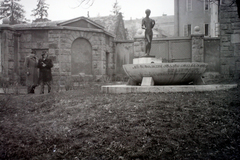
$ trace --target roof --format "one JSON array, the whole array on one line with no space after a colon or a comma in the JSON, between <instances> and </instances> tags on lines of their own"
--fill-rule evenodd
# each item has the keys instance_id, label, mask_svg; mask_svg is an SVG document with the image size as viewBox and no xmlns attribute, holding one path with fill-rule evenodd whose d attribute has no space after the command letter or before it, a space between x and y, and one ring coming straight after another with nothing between
<instances>
[{"instance_id":1,"label":"roof","mask_svg":"<svg viewBox=\"0 0 240 160\"><path fill-rule=\"evenodd\" d=\"M26 23L16 24L12 26L15 28L23 28L25 27L30 28L28 27L32 28L45 27L54 27L58 26L59 23L64 22L63 20L61 21L54 21L40 22Z\"/></svg>"},{"instance_id":2,"label":"roof","mask_svg":"<svg viewBox=\"0 0 240 160\"><path fill-rule=\"evenodd\" d=\"M11 25L5 25L7 24L0 25L0 29L2 28L6 28L20 30L41 29L62 29L77 30L90 31L103 32L109 35L110 36L114 37L114 34L112 34L105 29L104 26L103 26L88 18L84 17L78 17L73 19L67 20L52 21L40 22L26 23ZM82 20L86 21L96 27L97 28L86 28L75 26L68 26L68 24L79 21Z\"/></svg>"}]
</instances>

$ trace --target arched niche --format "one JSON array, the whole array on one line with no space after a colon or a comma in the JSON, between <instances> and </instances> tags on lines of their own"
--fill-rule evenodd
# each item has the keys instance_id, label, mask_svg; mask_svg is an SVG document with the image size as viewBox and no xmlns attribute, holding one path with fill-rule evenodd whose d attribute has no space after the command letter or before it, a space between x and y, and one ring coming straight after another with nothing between
<instances>
[{"instance_id":1,"label":"arched niche","mask_svg":"<svg viewBox=\"0 0 240 160\"><path fill-rule=\"evenodd\" d=\"M79 75L79 73L84 73L88 75L91 75L92 73L92 46L89 41L83 38L77 38L77 39L73 41L71 48L71 74L74 75Z\"/></svg>"}]
</instances>

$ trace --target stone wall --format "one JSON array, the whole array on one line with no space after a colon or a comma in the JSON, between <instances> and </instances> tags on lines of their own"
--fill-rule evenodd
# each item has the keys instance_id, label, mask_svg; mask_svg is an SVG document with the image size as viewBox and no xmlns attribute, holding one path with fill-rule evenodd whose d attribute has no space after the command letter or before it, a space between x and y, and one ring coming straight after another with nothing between
<instances>
[{"instance_id":1,"label":"stone wall","mask_svg":"<svg viewBox=\"0 0 240 160\"><path fill-rule=\"evenodd\" d=\"M13 31L6 29L8 30L3 30L1 33L1 70L0 72L5 76L13 78L14 62L14 46L13 48L14 42L14 38Z\"/></svg>"},{"instance_id":2,"label":"stone wall","mask_svg":"<svg viewBox=\"0 0 240 160\"><path fill-rule=\"evenodd\" d=\"M53 81L64 80L62 77L66 77L71 75L71 60L72 44L76 39L81 38L85 39L90 42L92 49L92 67L92 71L93 75L104 75L107 73L113 75L115 67L114 64L113 37L111 37L102 32L92 32L76 30L67 30L61 29L43 30L45 29L37 30L22 30L14 31L10 29L6 29L1 32L1 39L2 43L1 48L2 57L1 57L3 69L2 69L12 80L14 73L19 73L22 82L24 85L25 78L25 74L24 65L25 57L30 53L32 49L37 50L43 50L47 49L49 52L49 57L53 60L54 66L52 70L53 77ZM106 59L108 59L108 64L106 64ZM106 72L106 67L108 67L108 72ZM108 56L108 58L105 57Z\"/></svg>"},{"instance_id":3,"label":"stone wall","mask_svg":"<svg viewBox=\"0 0 240 160\"><path fill-rule=\"evenodd\" d=\"M71 76L71 46L74 40L78 38L83 38L89 41L92 47L92 70L93 75L104 75L106 68L106 50L110 55L110 59L109 63L110 70L112 70L113 62L113 57L112 40L109 40L109 44L106 44L105 39L106 41L105 34L101 33L87 32L80 31L64 30L50 30L44 34L48 36L42 36L43 41L36 41L32 40L26 43L26 39L33 34L29 34L23 33L21 38L22 40L22 46L25 50L24 51L32 49L41 49L48 48L50 58L53 59L54 65L52 72L54 77L56 80L63 76ZM30 31L30 32L34 33L39 31ZM22 52L19 54L23 54L26 52Z\"/></svg>"},{"instance_id":4,"label":"stone wall","mask_svg":"<svg viewBox=\"0 0 240 160\"><path fill-rule=\"evenodd\" d=\"M220 56L221 74L225 75L225 77L231 77L235 79L239 79L240 67L240 20L238 17L237 11L237 7L235 3L232 4L232 0L223 0L221 5L220 6L219 16L220 30Z\"/></svg>"},{"instance_id":5,"label":"stone wall","mask_svg":"<svg viewBox=\"0 0 240 160\"><path fill-rule=\"evenodd\" d=\"M216 37L215 38L205 37L204 40L204 62L209 64L208 65L206 72L215 72L220 73L220 52L219 48L220 42L220 38Z\"/></svg>"}]
</instances>

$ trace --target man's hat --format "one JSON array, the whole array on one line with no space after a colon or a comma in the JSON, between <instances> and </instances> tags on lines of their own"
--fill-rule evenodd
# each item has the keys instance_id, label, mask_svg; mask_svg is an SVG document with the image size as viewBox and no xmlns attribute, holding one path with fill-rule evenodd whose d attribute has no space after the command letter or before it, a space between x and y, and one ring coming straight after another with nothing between
<instances>
[{"instance_id":1,"label":"man's hat","mask_svg":"<svg viewBox=\"0 0 240 160\"><path fill-rule=\"evenodd\" d=\"M46 51L43 51L42 54L42 56L46 54Z\"/></svg>"}]
</instances>

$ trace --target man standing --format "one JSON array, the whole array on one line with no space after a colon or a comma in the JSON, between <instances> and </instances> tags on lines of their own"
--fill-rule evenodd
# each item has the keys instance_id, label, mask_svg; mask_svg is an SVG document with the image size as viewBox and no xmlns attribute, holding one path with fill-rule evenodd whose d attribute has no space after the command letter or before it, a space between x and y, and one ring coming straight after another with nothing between
<instances>
[{"instance_id":1,"label":"man standing","mask_svg":"<svg viewBox=\"0 0 240 160\"><path fill-rule=\"evenodd\" d=\"M32 51L30 54L30 55L27 56L25 60L26 76L27 93L29 94L33 94L36 86L38 85L38 74L37 61L36 52Z\"/></svg>"},{"instance_id":2,"label":"man standing","mask_svg":"<svg viewBox=\"0 0 240 160\"><path fill-rule=\"evenodd\" d=\"M150 54L151 46L151 44L153 36L152 28L154 27L155 23L155 21L154 20L149 18L151 12L148 8L145 12L146 13L146 17L142 20L142 29L145 29L145 37L146 45L145 52L147 56Z\"/></svg>"},{"instance_id":3,"label":"man standing","mask_svg":"<svg viewBox=\"0 0 240 160\"><path fill-rule=\"evenodd\" d=\"M38 62L39 73L39 81L41 85L41 92L39 93L44 94L44 85L47 85L48 87L48 92L49 94L51 90L51 86L52 76L51 69L53 66L52 60L48 58L48 55L46 51L43 51L42 56L41 60L40 58Z\"/></svg>"}]
</instances>

